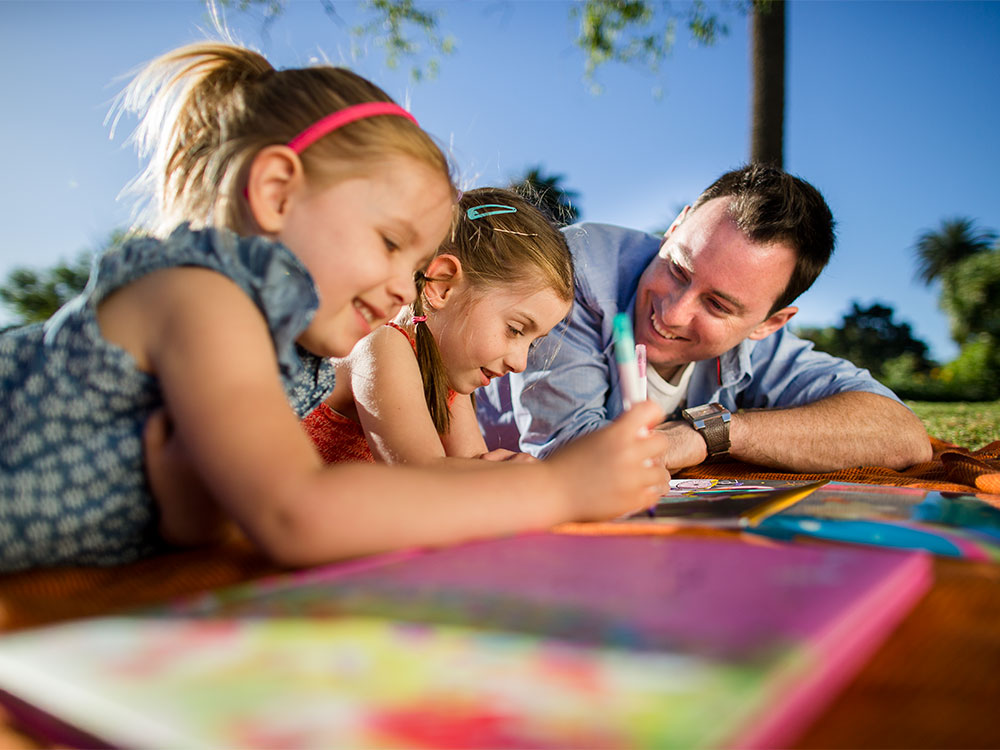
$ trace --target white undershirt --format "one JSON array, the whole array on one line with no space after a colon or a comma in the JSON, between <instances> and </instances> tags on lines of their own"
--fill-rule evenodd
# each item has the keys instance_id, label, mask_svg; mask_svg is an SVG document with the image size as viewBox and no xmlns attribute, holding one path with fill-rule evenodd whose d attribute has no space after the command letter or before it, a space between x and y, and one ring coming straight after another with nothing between
<instances>
[{"instance_id":1,"label":"white undershirt","mask_svg":"<svg viewBox=\"0 0 1000 750\"><path fill-rule=\"evenodd\" d=\"M675 375L676 384L672 384L663 378L651 367L647 367L647 397L659 404L666 414L670 415L685 401L694 363L687 364L679 374L679 377Z\"/></svg>"}]
</instances>

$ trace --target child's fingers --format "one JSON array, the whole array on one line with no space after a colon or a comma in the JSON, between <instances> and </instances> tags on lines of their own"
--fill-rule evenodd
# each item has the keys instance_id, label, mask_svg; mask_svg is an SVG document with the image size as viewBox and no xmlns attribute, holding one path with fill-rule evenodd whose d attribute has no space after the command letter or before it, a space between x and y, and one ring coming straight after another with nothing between
<instances>
[{"instance_id":1,"label":"child's fingers","mask_svg":"<svg viewBox=\"0 0 1000 750\"><path fill-rule=\"evenodd\" d=\"M644 430L651 430L664 421L665 413L659 405L652 401L644 401L635 405L620 416L615 422L637 431Z\"/></svg>"},{"instance_id":2,"label":"child's fingers","mask_svg":"<svg viewBox=\"0 0 1000 750\"><path fill-rule=\"evenodd\" d=\"M509 460L512 456L516 455L514 452L507 449L499 448L483 453L478 457L482 460L498 462Z\"/></svg>"},{"instance_id":3,"label":"child's fingers","mask_svg":"<svg viewBox=\"0 0 1000 750\"><path fill-rule=\"evenodd\" d=\"M536 462L538 459L530 454L514 452L507 449L498 448L480 455L479 458L483 460L498 462L503 461L518 463L529 463Z\"/></svg>"},{"instance_id":4,"label":"child's fingers","mask_svg":"<svg viewBox=\"0 0 1000 750\"><path fill-rule=\"evenodd\" d=\"M659 455L645 458L641 472L638 478L641 482L642 486L655 488L660 492L665 486L669 487L669 473L663 464Z\"/></svg>"},{"instance_id":5,"label":"child's fingers","mask_svg":"<svg viewBox=\"0 0 1000 750\"><path fill-rule=\"evenodd\" d=\"M157 455L163 448L167 441L169 433L169 424L164 409L158 409L148 418L143 431L143 440L144 454L148 456L152 454Z\"/></svg>"},{"instance_id":6,"label":"child's fingers","mask_svg":"<svg viewBox=\"0 0 1000 750\"><path fill-rule=\"evenodd\" d=\"M531 454L523 453L514 453L507 461L514 463L535 463L539 461L539 459Z\"/></svg>"},{"instance_id":7,"label":"child's fingers","mask_svg":"<svg viewBox=\"0 0 1000 750\"><path fill-rule=\"evenodd\" d=\"M172 474L171 461L168 455L168 446L170 435L170 423L165 410L161 408L151 414L144 427L142 437L144 465L147 479L154 498L161 498L170 494L172 485Z\"/></svg>"}]
</instances>

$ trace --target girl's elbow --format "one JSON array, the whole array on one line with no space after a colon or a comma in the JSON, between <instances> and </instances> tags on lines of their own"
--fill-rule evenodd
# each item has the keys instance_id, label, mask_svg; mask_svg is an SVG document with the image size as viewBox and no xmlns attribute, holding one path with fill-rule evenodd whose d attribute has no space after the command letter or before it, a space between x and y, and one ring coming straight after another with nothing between
<instances>
[{"instance_id":1,"label":"girl's elbow","mask_svg":"<svg viewBox=\"0 0 1000 750\"><path fill-rule=\"evenodd\" d=\"M260 551L272 562L283 567L297 568L331 562L345 555L338 555L336 540L322 538L321 526L303 504L292 499L288 502L276 503L257 516L251 527L246 529L248 535Z\"/></svg>"}]
</instances>

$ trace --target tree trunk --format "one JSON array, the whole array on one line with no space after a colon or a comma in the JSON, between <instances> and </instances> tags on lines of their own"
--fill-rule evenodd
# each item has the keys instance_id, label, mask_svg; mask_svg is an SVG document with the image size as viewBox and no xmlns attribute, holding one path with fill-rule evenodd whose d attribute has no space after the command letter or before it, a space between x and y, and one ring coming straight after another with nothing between
<instances>
[{"instance_id":1,"label":"tree trunk","mask_svg":"<svg viewBox=\"0 0 1000 750\"><path fill-rule=\"evenodd\" d=\"M783 136L785 69L785 0L754 0L750 15L751 34L752 96L751 141L751 161L779 167L783 167Z\"/></svg>"}]
</instances>

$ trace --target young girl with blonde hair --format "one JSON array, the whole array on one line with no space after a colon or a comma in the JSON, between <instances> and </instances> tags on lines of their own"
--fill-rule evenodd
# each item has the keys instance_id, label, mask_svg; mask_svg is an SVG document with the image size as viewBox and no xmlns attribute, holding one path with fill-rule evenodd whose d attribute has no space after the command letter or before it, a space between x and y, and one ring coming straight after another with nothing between
<instances>
[{"instance_id":1,"label":"young girl with blonde hair","mask_svg":"<svg viewBox=\"0 0 1000 750\"><path fill-rule=\"evenodd\" d=\"M635 409L607 430L582 440L544 463L494 465L490 471L354 465L324 466L298 422L329 395L336 379L329 358L346 356L357 342L416 298L414 272L429 262L452 225L456 196L446 159L430 137L380 89L349 71L328 66L277 71L258 53L227 44L205 43L178 49L150 63L131 84L125 106L143 114L137 140L151 157L145 177L155 189L156 233L131 239L98 259L86 290L45 323L0 335L0 572L63 564L119 564L153 553L167 545L203 542L231 520L272 559L285 565L306 565L412 545L436 544L551 525L564 520L609 517L650 504L665 476L655 459L666 447L650 429L662 416L653 405ZM207 493L189 493L162 470L165 455L183 455ZM146 424L169 423L172 431L166 445L142 438Z\"/></svg>"},{"instance_id":2,"label":"young girl with blonde hair","mask_svg":"<svg viewBox=\"0 0 1000 750\"><path fill-rule=\"evenodd\" d=\"M567 315L573 298L573 261L564 237L537 208L512 191L499 188L479 188L466 192L459 202L457 224L418 280L419 292L413 304L403 308L396 320L374 332L357 345L349 357L336 361L337 383L332 395L303 422L325 461L377 460L389 463L422 463L443 457L528 460L532 457L503 450L488 452L477 422L472 393L492 379L524 370L529 349Z\"/></svg>"}]
</instances>

